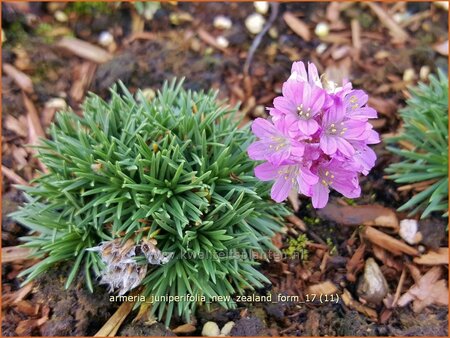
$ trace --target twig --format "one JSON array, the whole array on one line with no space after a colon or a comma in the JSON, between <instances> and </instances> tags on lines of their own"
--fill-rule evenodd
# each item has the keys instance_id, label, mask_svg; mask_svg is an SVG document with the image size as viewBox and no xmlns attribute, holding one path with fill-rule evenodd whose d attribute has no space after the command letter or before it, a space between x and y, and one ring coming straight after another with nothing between
<instances>
[{"instance_id":1,"label":"twig","mask_svg":"<svg viewBox=\"0 0 450 338\"><path fill-rule=\"evenodd\" d=\"M392 308L396 306L402 290L406 275L406 270L407 269L403 268L399 281L394 297L392 304Z\"/></svg>"},{"instance_id":2,"label":"twig","mask_svg":"<svg viewBox=\"0 0 450 338\"><path fill-rule=\"evenodd\" d=\"M9 179L15 183L20 185L24 185L27 186L28 184L28 182L21 177L15 173L10 169L2 165L2 173Z\"/></svg>"},{"instance_id":3,"label":"twig","mask_svg":"<svg viewBox=\"0 0 450 338\"><path fill-rule=\"evenodd\" d=\"M263 37L268 31L271 27L278 16L279 7L279 3L271 3L271 14L269 19L264 26L261 32L257 35L253 41L248 53L246 61L243 68L244 76L246 76L250 75L250 69L253 57Z\"/></svg>"}]
</instances>

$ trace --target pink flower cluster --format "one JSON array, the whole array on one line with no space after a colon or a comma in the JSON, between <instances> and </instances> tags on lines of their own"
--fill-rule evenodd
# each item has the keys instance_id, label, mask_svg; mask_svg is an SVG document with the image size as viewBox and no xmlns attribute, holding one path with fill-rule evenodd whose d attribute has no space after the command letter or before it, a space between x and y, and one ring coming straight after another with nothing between
<instances>
[{"instance_id":1,"label":"pink flower cluster","mask_svg":"<svg viewBox=\"0 0 450 338\"><path fill-rule=\"evenodd\" d=\"M378 133L373 128L368 119L377 117L377 112L367 105L368 97L362 90L354 90L350 82L341 87L335 87L335 84L321 80L316 67L312 64L308 64L308 72L303 62L295 62L292 67L291 75L282 88L282 96L276 97L273 102L274 107L269 109L271 120L259 118L252 123L252 131L260 139L249 146L248 153L251 159L266 161L255 168L255 175L262 181L275 181L271 191L271 196L277 203L285 200L292 189L311 198L314 208L322 208L327 204L331 188L349 198L359 197L361 192L358 177L359 173L367 175L375 163L376 154L368 145L380 142Z\"/></svg>"}]
</instances>

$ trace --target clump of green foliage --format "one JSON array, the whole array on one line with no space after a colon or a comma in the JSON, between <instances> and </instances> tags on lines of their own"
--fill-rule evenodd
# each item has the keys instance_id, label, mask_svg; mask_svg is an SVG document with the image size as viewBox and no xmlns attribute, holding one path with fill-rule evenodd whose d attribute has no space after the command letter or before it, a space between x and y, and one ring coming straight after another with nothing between
<instances>
[{"instance_id":1,"label":"clump of green foliage","mask_svg":"<svg viewBox=\"0 0 450 338\"><path fill-rule=\"evenodd\" d=\"M407 100L407 104L400 112L403 122L404 130L399 136L391 138L387 142L397 145L387 147L390 151L402 157L402 162L392 164L385 170L390 174L389 178L398 183L407 184L429 181L429 186L415 195L407 202L399 208L400 211L411 210L411 215L422 212L421 217L426 217L432 212L436 211L448 216L448 77L439 71L438 76L430 76L430 84L419 83L418 87L410 88L411 98ZM401 146L402 141L413 147L407 149Z\"/></svg>"},{"instance_id":2,"label":"clump of green foliage","mask_svg":"<svg viewBox=\"0 0 450 338\"><path fill-rule=\"evenodd\" d=\"M286 249L283 249L283 252L288 256L292 258L296 258L296 256L299 256L300 260L303 261L307 261L309 257L309 252L307 248L307 244L308 240L306 234L302 234L297 237L298 238L293 238L289 239L288 246Z\"/></svg>"},{"instance_id":3,"label":"clump of green foliage","mask_svg":"<svg viewBox=\"0 0 450 338\"><path fill-rule=\"evenodd\" d=\"M101 13L106 14L110 13L113 10L108 2L92 1L76 1L68 3L66 10L68 12L74 12L81 15L88 15L88 14L92 15Z\"/></svg>"},{"instance_id":4,"label":"clump of green foliage","mask_svg":"<svg viewBox=\"0 0 450 338\"><path fill-rule=\"evenodd\" d=\"M33 186L23 188L29 202L12 216L30 229L31 235L23 238L25 246L34 249L34 255L44 259L24 272L28 282L59 262L73 261L73 267L67 279L67 287L81 270L85 277L87 287L93 291L93 274L101 276L111 255L116 265L120 255L126 258L126 269L132 269L139 264L139 273L134 273L133 281L119 281L137 290L144 296L204 295L207 302L215 297L244 293L246 289L259 288L270 281L256 269L255 253L262 254L269 249L277 251L270 239L281 228L281 219L288 213L284 207L271 201L269 195L270 187L253 176L254 162L247 157L246 150L253 139L247 127L238 129L235 110L217 102L216 93L191 92L182 89L182 82L174 82L165 85L155 98L148 102L139 91L135 97L121 84L119 95L117 87L111 90L111 98L108 103L92 93L83 104L83 118L70 111L59 114L50 129L51 140L44 140L39 149L39 158L49 171L36 179ZM187 320L198 304L194 301L166 302L162 301L152 304L151 311L160 319L165 315L167 326L174 311ZM163 252L175 254L164 264L151 264L138 252L145 249L147 257ZM232 301L219 303L226 308L233 308L236 304ZM110 279L129 276L106 276Z\"/></svg>"}]
</instances>

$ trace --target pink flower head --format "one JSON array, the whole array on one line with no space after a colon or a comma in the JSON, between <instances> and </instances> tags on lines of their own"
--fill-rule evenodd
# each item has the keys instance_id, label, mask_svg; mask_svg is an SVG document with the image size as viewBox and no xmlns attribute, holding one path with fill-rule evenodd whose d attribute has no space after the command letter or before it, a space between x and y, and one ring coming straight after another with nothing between
<instances>
[{"instance_id":1,"label":"pink flower head","mask_svg":"<svg viewBox=\"0 0 450 338\"><path fill-rule=\"evenodd\" d=\"M315 65L311 63L308 63L308 73L306 70L305 64L301 61L297 62L294 62L291 69L291 74L287 82L295 81L293 82L308 82L310 85L315 86L322 88L322 83L319 76L318 71Z\"/></svg>"},{"instance_id":2,"label":"pink flower head","mask_svg":"<svg viewBox=\"0 0 450 338\"><path fill-rule=\"evenodd\" d=\"M303 193L310 193L312 185L316 184L318 181L318 177L313 174L305 167L299 164L287 164L279 166L276 166L268 162L256 166L255 173L256 177L263 181L267 181L276 180L271 190L271 198L277 202L282 202L287 198L291 190L294 189Z\"/></svg>"},{"instance_id":3,"label":"pink flower head","mask_svg":"<svg viewBox=\"0 0 450 338\"><path fill-rule=\"evenodd\" d=\"M349 140L359 140L365 138L366 127L366 123L362 121L347 119L342 101L337 99L335 104L323 115L322 122L322 132L320 136L320 146L326 155L333 155L339 150L342 154L349 157L354 154L354 150Z\"/></svg>"},{"instance_id":4,"label":"pink flower head","mask_svg":"<svg viewBox=\"0 0 450 338\"><path fill-rule=\"evenodd\" d=\"M327 204L331 188L350 198L357 198L361 192L358 180L359 174L368 175L375 164L376 154L368 145L380 142L379 136L368 120L377 116L376 110L367 106L368 96L361 90L355 90L349 81L341 87L319 76L317 69L313 64L308 64L308 71L303 62L295 62L292 67L292 73L288 80L283 84L282 95L274 99L273 106L269 111L273 122L259 118L253 122L252 131L260 139L249 146L248 153L252 159L266 161L255 168L255 174L261 181L274 181L270 196L277 202L284 201L292 190L312 198L312 203L315 208L322 208Z\"/></svg>"},{"instance_id":5,"label":"pink flower head","mask_svg":"<svg viewBox=\"0 0 450 338\"><path fill-rule=\"evenodd\" d=\"M346 115L351 118L360 120L365 121L371 118L377 118L377 112L372 108L366 105L368 100L368 95L363 92L365 91L359 90L351 90L346 96L345 94L344 103L346 107Z\"/></svg>"},{"instance_id":6,"label":"pink flower head","mask_svg":"<svg viewBox=\"0 0 450 338\"><path fill-rule=\"evenodd\" d=\"M252 132L261 139L251 144L248 149L249 158L256 160L266 160L275 165L279 165L284 161L288 159L291 154L302 157L305 145L289 137L286 123L283 118L272 123L269 121L258 117L252 124Z\"/></svg>"},{"instance_id":7,"label":"pink flower head","mask_svg":"<svg viewBox=\"0 0 450 338\"><path fill-rule=\"evenodd\" d=\"M348 167L345 162L343 162L333 159L327 162L323 162L319 163L316 169L319 178L318 183L313 186L312 191L312 203L314 208L322 208L327 204L329 197L330 187L334 189L346 197L351 198L359 197L361 192L358 180L357 173L346 167Z\"/></svg>"},{"instance_id":8,"label":"pink flower head","mask_svg":"<svg viewBox=\"0 0 450 338\"><path fill-rule=\"evenodd\" d=\"M298 130L305 135L313 135L319 128L319 124L315 118L320 112L325 102L325 91L316 86L312 86L306 82L285 82L283 85L282 92L283 96L276 97L274 100L274 105L277 110L286 116L287 121L293 122L294 130Z\"/></svg>"}]
</instances>

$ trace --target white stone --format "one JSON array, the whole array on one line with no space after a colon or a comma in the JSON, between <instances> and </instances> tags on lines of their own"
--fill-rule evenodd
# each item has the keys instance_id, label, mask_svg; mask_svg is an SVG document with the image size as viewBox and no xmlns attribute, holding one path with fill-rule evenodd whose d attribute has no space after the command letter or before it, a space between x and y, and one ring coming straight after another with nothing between
<instances>
[{"instance_id":1,"label":"white stone","mask_svg":"<svg viewBox=\"0 0 450 338\"><path fill-rule=\"evenodd\" d=\"M231 331L235 324L234 322L230 321L225 324L221 330L221 335L227 336L230 335Z\"/></svg>"},{"instance_id":2,"label":"white stone","mask_svg":"<svg viewBox=\"0 0 450 338\"><path fill-rule=\"evenodd\" d=\"M363 277L361 277L357 287L357 292L358 296L370 303L375 304L380 304L388 292L388 285L386 280L378 265L373 258L368 258L365 264Z\"/></svg>"},{"instance_id":3,"label":"white stone","mask_svg":"<svg viewBox=\"0 0 450 338\"><path fill-rule=\"evenodd\" d=\"M328 47L327 44L323 43L319 44L316 48L316 53L320 55L324 53Z\"/></svg>"},{"instance_id":4,"label":"white stone","mask_svg":"<svg viewBox=\"0 0 450 338\"><path fill-rule=\"evenodd\" d=\"M440 8L448 11L449 9L449 2L447 1L437 1L432 3L438 8Z\"/></svg>"},{"instance_id":5,"label":"white stone","mask_svg":"<svg viewBox=\"0 0 450 338\"><path fill-rule=\"evenodd\" d=\"M259 13L263 15L267 14L269 10L269 3L265 1L255 1L254 4L255 10Z\"/></svg>"},{"instance_id":6,"label":"white stone","mask_svg":"<svg viewBox=\"0 0 450 338\"><path fill-rule=\"evenodd\" d=\"M420 68L419 75L419 76L422 81L426 81L427 80L431 70L429 66L423 66Z\"/></svg>"},{"instance_id":7,"label":"white stone","mask_svg":"<svg viewBox=\"0 0 450 338\"><path fill-rule=\"evenodd\" d=\"M400 228L399 233L400 237L410 244L416 244L418 241L418 237L416 236L418 229L418 223L416 220L412 219L405 219L401 221L400 222Z\"/></svg>"},{"instance_id":8,"label":"white stone","mask_svg":"<svg viewBox=\"0 0 450 338\"><path fill-rule=\"evenodd\" d=\"M321 22L317 24L315 28L315 34L319 37L326 37L329 33L330 29L328 24L324 22Z\"/></svg>"},{"instance_id":9,"label":"white stone","mask_svg":"<svg viewBox=\"0 0 450 338\"><path fill-rule=\"evenodd\" d=\"M59 22L61 22L63 23L68 21L68 17L67 14L60 10L57 10L54 14L55 19Z\"/></svg>"},{"instance_id":10,"label":"white stone","mask_svg":"<svg viewBox=\"0 0 450 338\"><path fill-rule=\"evenodd\" d=\"M404 71L403 76L403 81L406 82L411 82L415 79L416 75L414 69L412 68L408 68Z\"/></svg>"},{"instance_id":11,"label":"white stone","mask_svg":"<svg viewBox=\"0 0 450 338\"><path fill-rule=\"evenodd\" d=\"M110 45L114 42L114 38L112 34L111 33L107 31L102 31L104 32L101 32L98 38L98 43L103 46L106 47Z\"/></svg>"},{"instance_id":12,"label":"white stone","mask_svg":"<svg viewBox=\"0 0 450 338\"><path fill-rule=\"evenodd\" d=\"M254 13L247 17L245 21L245 25L248 31L252 34L257 34L261 32L265 23L265 19L264 18L261 14L257 13Z\"/></svg>"},{"instance_id":13,"label":"white stone","mask_svg":"<svg viewBox=\"0 0 450 338\"><path fill-rule=\"evenodd\" d=\"M229 41L223 36L218 36L216 39L217 44L221 47L223 48L227 48L229 45Z\"/></svg>"},{"instance_id":14,"label":"white stone","mask_svg":"<svg viewBox=\"0 0 450 338\"><path fill-rule=\"evenodd\" d=\"M201 331L202 336L209 337L219 336L220 332L220 330L217 324L217 323L210 321L205 323L202 329L202 333Z\"/></svg>"},{"instance_id":15,"label":"white stone","mask_svg":"<svg viewBox=\"0 0 450 338\"><path fill-rule=\"evenodd\" d=\"M66 102L63 98L53 98L51 99L44 105L48 108L53 108L59 110L63 110L67 109L68 106Z\"/></svg>"},{"instance_id":16,"label":"white stone","mask_svg":"<svg viewBox=\"0 0 450 338\"><path fill-rule=\"evenodd\" d=\"M226 30L230 29L232 26L232 21L228 17L220 15L220 16L215 17L213 23L214 27L219 29Z\"/></svg>"},{"instance_id":17,"label":"white stone","mask_svg":"<svg viewBox=\"0 0 450 338\"><path fill-rule=\"evenodd\" d=\"M156 91L151 88L144 88L142 91L142 96L148 101L150 101L154 99L156 95Z\"/></svg>"}]
</instances>

